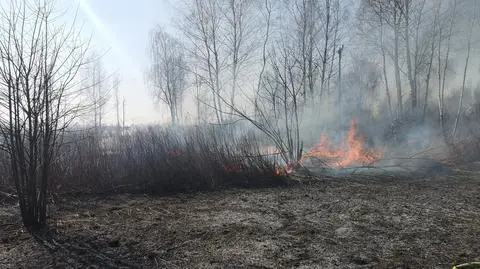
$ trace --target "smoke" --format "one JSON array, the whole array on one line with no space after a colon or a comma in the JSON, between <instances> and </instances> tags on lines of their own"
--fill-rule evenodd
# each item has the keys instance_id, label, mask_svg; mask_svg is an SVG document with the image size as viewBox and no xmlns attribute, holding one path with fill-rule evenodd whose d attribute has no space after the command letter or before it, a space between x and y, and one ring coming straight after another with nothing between
<instances>
[{"instance_id":1,"label":"smoke","mask_svg":"<svg viewBox=\"0 0 480 269\"><path fill-rule=\"evenodd\" d=\"M346 135L353 119L357 122L357 134L362 140L362 147L366 150L378 150L382 152L382 157L373 164L378 167L389 167L390 171L396 171L393 167L400 171L417 171L421 168L435 166L437 162L447 158L449 151L444 138L438 124L438 109L433 104L427 116L427 120L422 121L421 113L408 115L400 121L392 120L386 109L385 99L377 98L375 105L367 104L363 100L355 98L359 93L352 90L344 92L344 99L350 99L349 106L337 106L335 100L336 96L332 95L320 102L307 104L302 110L302 119L300 127L301 139L304 144L304 152L318 143L322 135L328 136L329 143L335 147L344 146Z\"/></svg>"}]
</instances>

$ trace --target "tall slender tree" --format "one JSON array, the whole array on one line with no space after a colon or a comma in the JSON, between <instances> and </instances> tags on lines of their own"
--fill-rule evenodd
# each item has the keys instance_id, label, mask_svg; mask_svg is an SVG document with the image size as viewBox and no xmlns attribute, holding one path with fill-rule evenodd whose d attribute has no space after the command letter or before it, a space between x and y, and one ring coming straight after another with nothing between
<instances>
[{"instance_id":1,"label":"tall slender tree","mask_svg":"<svg viewBox=\"0 0 480 269\"><path fill-rule=\"evenodd\" d=\"M156 27L151 33L149 48L151 63L150 69L147 74L147 81L149 82L150 90L156 102L161 102L167 105L170 111L171 121L173 126L178 125L179 114L186 86L186 65L184 49L180 42L168 34L160 27Z\"/></svg>"}]
</instances>

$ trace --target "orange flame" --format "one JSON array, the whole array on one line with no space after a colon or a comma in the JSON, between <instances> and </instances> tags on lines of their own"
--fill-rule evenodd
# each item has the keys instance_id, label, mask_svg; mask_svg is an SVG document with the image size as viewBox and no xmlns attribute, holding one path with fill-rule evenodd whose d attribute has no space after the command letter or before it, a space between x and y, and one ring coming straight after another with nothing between
<instances>
[{"instance_id":1,"label":"orange flame","mask_svg":"<svg viewBox=\"0 0 480 269\"><path fill-rule=\"evenodd\" d=\"M289 174L293 172L295 165L295 163L291 161L289 161L286 166L280 167L276 167L275 170L275 175L277 176Z\"/></svg>"},{"instance_id":2,"label":"orange flame","mask_svg":"<svg viewBox=\"0 0 480 269\"><path fill-rule=\"evenodd\" d=\"M275 169L275 173L274 171L275 176L280 176L283 172L284 174L284 169L286 169L282 167L278 167L276 168Z\"/></svg>"},{"instance_id":3,"label":"orange flame","mask_svg":"<svg viewBox=\"0 0 480 269\"><path fill-rule=\"evenodd\" d=\"M363 145L364 141L363 137L357 134L357 121L354 117L350 123L350 127L341 146L331 146L327 134L321 134L319 142L303 154L300 163L304 164L307 160L311 160L317 158L325 161L327 165L339 168L355 164L368 165L372 164L378 160L383 154L381 150L377 149L364 149ZM275 167L274 174L275 176L279 176L289 174L293 172L298 163L290 161L284 166ZM274 146L265 146L261 149L263 153L269 155L275 155L280 153L280 150ZM225 166L225 170L230 171L238 171L242 169L234 166Z\"/></svg>"},{"instance_id":4,"label":"orange flame","mask_svg":"<svg viewBox=\"0 0 480 269\"><path fill-rule=\"evenodd\" d=\"M382 153L380 150L367 150L363 149L363 137L357 135L357 122L355 118L351 122L350 127L345 138L343 147L335 147L329 145L328 137L325 133L321 135L319 143L303 154L303 159L314 157L327 159L327 164L338 168L354 164L368 165L373 163L381 157Z\"/></svg>"}]
</instances>

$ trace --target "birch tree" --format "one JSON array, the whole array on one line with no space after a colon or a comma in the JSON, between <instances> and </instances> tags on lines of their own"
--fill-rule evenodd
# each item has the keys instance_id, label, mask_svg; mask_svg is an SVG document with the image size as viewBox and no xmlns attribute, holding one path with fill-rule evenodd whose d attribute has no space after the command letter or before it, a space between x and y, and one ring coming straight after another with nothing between
<instances>
[{"instance_id":1,"label":"birch tree","mask_svg":"<svg viewBox=\"0 0 480 269\"><path fill-rule=\"evenodd\" d=\"M120 134L121 127L120 122L120 105L119 90L120 80L118 74L116 74L113 79L113 87L115 99L115 111L116 119L117 133Z\"/></svg>"},{"instance_id":2,"label":"birch tree","mask_svg":"<svg viewBox=\"0 0 480 269\"><path fill-rule=\"evenodd\" d=\"M107 72L102 62L102 60L99 54L94 51L90 56L88 62L84 67L84 72L85 79L83 80L87 89L88 102L90 103L92 112L94 128L97 138L101 135L102 126L105 113L105 108L111 96L111 85L109 85L108 80Z\"/></svg>"},{"instance_id":3,"label":"birch tree","mask_svg":"<svg viewBox=\"0 0 480 269\"><path fill-rule=\"evenodd\" d=\"M388 42L390 35L389 29L391 29L386 22L384 17L379 15L372 10L369 4L364 2L360 7L359 11L358 22L359 20L358 28L361 40L367 40L366 48L370 46L380 51L380 64L382 68L382 78L385 90L385 95L389 117L392 121L396 118L392 104L392 100L389 76L390 62L388 60L392 54L389 47L390 43Z\"/></svg>"},{"instance_id":4,"label":"birch tree","mask_svg":"<svg viewBox=\"0 0 480 269\"><path fill-rule=\"evenodd\" d=\"M224 112L222 108L222 94L224 94L224 85L222 84L221 77L225 72L227 64L227 58L222 47L224 44L224 36L222 33L222 27L225 19L221 12L219 0L193 0L186 3L186 11L183 17L183 25L181 25L181 29L192 47L188 49L194 59L193 63L196 67L198 77L209 90L212 98L212 106L218 123L223 123L224 119Z\"/></svg>"},{"instance_id":5,"label":"birch tree","mask_svg":"<svg viewBox=\"0 0 480 269\"><path fill-rule=\"evenodd\" d=\"M460 120L463 103L466 85L467 72L470 64L470 60L472 43L472 38L475 28L477 28L479 21L479 9L480 5L476 1L470 11L466 14L467 16L467 23L468 29L465 33L466 37L466 53L464 66L463 71L462 83L455 120L452 132L452 141L455 137Z\"/></svg>"},{"instance_id":6,"label":"birch tree","mask_svg":"<svg viewBox=\"0 0 480 269\"><path fill-rule=\"evenodd\" d=\"M164 31L161 27L157 27L152 31L149 44L149 51L151 63L150 68L147 74L147 79L150 90L156 102L161 102L168 106L170 113L172 126L176 126L178 123L180 109L186 87L186 72L187 68L185 58L184 48L179 41Z\"/></svg>"},{"instance_id":7,"label":"birch tree","mask_svg":"<svg viewBox=\"0 0 480 269\"><path fill-rule=\"evenodd\" d=\"M252 9L255 7L253 1L249 0L228 0L223 12L225 17L226 25L225 29L226 33L226 43L225 47L230 59L229 63L231 71L232 80L231 81L230 103L235 107L239 78L241 72L255 50L257 42L255 42L256 34L255 26L256 20ZM235 113L231 113L232 117Z\"/></svg>"},{"instance_id":8,"label":"birch tree","mask_svg":"<svg viewBox=\"0 0 480 269\"><path fill-rule=\"evenodd\" d=\"M383 24L383 22L391 28L393 32L394 39L392 59L393 60L395 81L397 97L397 120L403 116L403 99L402 84L400 64L401 34L401 30L405 17L404 0L364 0L363 4L370 8L379 19Z\"/></svg>"},{"instance_id":9,"label":"birch tree","mask_svg":"<svg viewBox=\"0 0 480 269\"><path fill-rule=\"evenodd\" d=\"M288 3L287 7L290 11L294 24L291 35L296 40L297 46L297 50L292 51L296 56L301 68L303 88L302 98L306 101L308 99L312 100L321 98L325 92L329 90L330 81L334 73L334 64L336 60L336 55L341 42L341 28L343 23L342 10L339 0L296 0ZM290 29L286 25L284 29Z\"/></svg>"},{"instance_id":10,"label":"birch tree","mask_svg":"<svg viewBox=\"0 0 480 269\"><path fill-rule=\"evenodd\" d=\"M440 26L438 34L437 59L437 63L438 95L438 105L440 126L443 133L448 144L450 139L446 131L445 102L446 82L447 72L449 67L451 52L451 43L455 21L457 5L457 0L453 0L453 1L448 8L446 13L447 17L447 25L446 29ZM442 9L441 8L441 2L438 3L438 10Z\"/></svg>"}]
</instances>

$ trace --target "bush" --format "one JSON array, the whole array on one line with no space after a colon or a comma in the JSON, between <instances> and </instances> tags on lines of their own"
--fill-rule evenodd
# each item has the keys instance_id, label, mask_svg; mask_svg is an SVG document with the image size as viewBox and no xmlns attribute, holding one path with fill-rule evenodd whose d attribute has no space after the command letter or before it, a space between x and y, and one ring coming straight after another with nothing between
<instances>
[{"instance_id":1,"label":"bush","mask_svg":"<svg viewBox=\"0 0 480 269\"><path fill-rule=\"evenodd\" d=\"M284 184L284 178L276 174L276 164L261 154L260 146L255 135L251 134L234 135L237 131L231 128L219 127L204 128L194 127L175 130L149 127L145 129L138 129L125 135L103 135L100 139L91 132L85 131L72 132L67 134L59 151L59 157L52 168L51 190L55 192L72 192L77 191L89 193L133 192L159 194L230 187L257 187L276 186Z\"/></svg>"}]
</instances>

